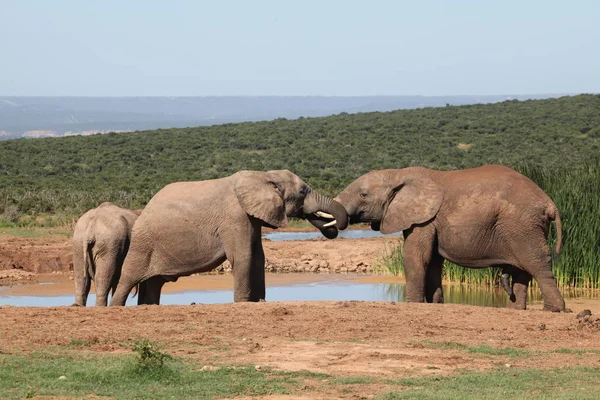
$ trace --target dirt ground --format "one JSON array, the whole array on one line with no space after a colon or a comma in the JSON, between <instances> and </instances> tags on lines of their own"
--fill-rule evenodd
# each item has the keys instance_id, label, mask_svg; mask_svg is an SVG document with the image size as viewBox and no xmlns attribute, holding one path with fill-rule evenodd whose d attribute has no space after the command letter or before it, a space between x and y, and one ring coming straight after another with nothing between
<instances>
[{"instance_id":1,"label":"dirt ground","mask_svg":"<svg viewBox=\"0 0 600 400\"><path fill-rule=\"evenodd\" d=\"M499 368L553 368L569 366L600 367L600 309L598 301L572 300L567 303L575 313L563 314L541 312L538 304L525 311L448 304L440 305L350 301L238 303L208 305L120 307L116 308L76 307L0 307L0 353L20 354L51 346L67 347L81 352L122 353L131 351L124 343L131 339L146 338L162 344L165 352L207 368L235 365L253 365L289 371L309 371L328 374L337 378L357 377L394 378L455 374L462 370L487 371ZM54 279L62 283L55 285L22 285L2 289L12 294L31 294L30 289L41 295L73 290L70 269L70 246L67 236L50 238L28 238L0 237L0 281L12 285ZM269 265L304 265L305 271L333 273L338 268L354 268L355 275L365 272L397 238L355 239L263 243ZM318 380L303 389L302 396L268 397L272 399L321 398L368 398L377 393L392 389L385 384L351 385L343 392ZM192 283L194 288L222 289L223 279L204 275L201 280L185 280L165 286L166 291L184 290ZM275 284L291 279L327 279L327 273L309 274L268 274L267 281ZM586 307L595 314L583 320L576 315ZM365 275L362 280L382 279Z\"/></svg>"},{"instance_id":2,"label":"dirt ground","mask_svg":"<svg viewBox=\"0 0 600 400\"><path fill-rule=\"evenodd\" d=\"M309 371L323 373L339 378L359 377L390 378L455 374L462 370L483 371L499 368L553 368L569 366L600 367L600 327L594 317L583 323L573 314L557 314L539 311L517 311L460 305L447 305L360 302L345 301L341 302L282 302L181 306L151 306L108 308L53 307L49 308L0 306L0 352L12 354L24 353L51 346L64 346L84 352L119 353L129 351L123 342L135 338L147 338L162 344L165 352L207 368L217 368L223 365L255 365L259 368L270 367L286 371ZM385 386L357 385L350 395L331 393L332 387L315 385L306 388L305 398L364 398L376 392L388 390Z\"/></svg>"}]
</instances>

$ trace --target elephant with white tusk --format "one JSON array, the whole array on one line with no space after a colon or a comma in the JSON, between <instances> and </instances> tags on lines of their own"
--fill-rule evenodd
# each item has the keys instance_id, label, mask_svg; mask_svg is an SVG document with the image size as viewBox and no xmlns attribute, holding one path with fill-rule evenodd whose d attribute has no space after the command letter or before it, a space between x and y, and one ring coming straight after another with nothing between
<instances>
[{"instance_id":1,"label":"elephant with white tusk","mask_svg":"<svg viewBox=\"0 0 600 400\"><path fill-rule=\"evenodd\" d=\"M96 306L106 306L109 290L115 291L122 265L129 247L132 228L141 211L121 208L109 202L105 202L81 216L76 224L72 238L74 278L76 293L76 299L74 305L86 306L92 280L94 281L96 293Z\"/></svg>"},{"instance_id":2,"label":"elephant with white tusk","mask_svg":"<svg viewBox=\"0 0 600 400\"><path fill-rule=\"evenodd\" d=\"M116 292L111 301L110 306L124 306L128 294L137 283L145 282L144 304L159 304L161 288L164 282L195 273L210 271L227 259L232 264L234 279L234 301L259 301L265 299L265 260L261 240L261 226L277 228L286 226L288 217L304 218L320 230L324 236L331 239L337 237L338 229L345 229L348 222L346 211L340 204L314 191L299 177L287 170L265 172L255 171L240 171L226 178L204 181L171 183L161 190L150 200L134 227L130 249L124 263Z\"/></svg>"},{"instance_id":3,"label":"elephant with white tusk","mask_svg":"<svg viewBox=\"0 0 600 400\"><path fill-rule=\"evenodd\" d=\"M407 300L414 302L443 302L441 280L443 260L446 259L464 267L479 268L494 266L502 267L501 283L510 296L509 308L526 309L528 286L532 277L538 282L543 297L545 310L566 311L564 299L557 287L552 271L552 259L547 240L551 220L556 222L557 236L556 254L560 251L562 238L560 216L556 205L536 184L522 174L504 166L488 165L472 169L452 171L438 171L420 167L372 171L358 178L335 198L346 208L351 222L370 222L372 228L386 234L402 231L404 238L403 260L406 278Z\"/></svg>"}]
</instances>

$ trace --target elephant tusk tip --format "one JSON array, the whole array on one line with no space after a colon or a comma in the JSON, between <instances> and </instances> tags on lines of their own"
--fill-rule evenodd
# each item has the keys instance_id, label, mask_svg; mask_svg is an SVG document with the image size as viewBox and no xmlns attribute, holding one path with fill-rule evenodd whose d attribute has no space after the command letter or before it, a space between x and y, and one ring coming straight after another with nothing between
<instances>
[{"instance_id":1,"label":"elephant tusk tip","mask_svg":"<svg viewBox=\"0 0 600 400\"><path fill-rule=\"evenodd\" d=\"M335 218L332 214L326 213L322 211L319 211L315 212L315 214L316 216L328 219L335 219Z\"/></svg>"},{"instance_id":2,"label":"elephant tusk tip","mask_svg":"<svg viewBox=\"0 0 600 400\"><path fill-rule=\"evenodd\" d=\"M332 221L327 223L322 226L324 227L328 227L333 226L338 222L335 220Z\"/></svg>"}]
</instances>

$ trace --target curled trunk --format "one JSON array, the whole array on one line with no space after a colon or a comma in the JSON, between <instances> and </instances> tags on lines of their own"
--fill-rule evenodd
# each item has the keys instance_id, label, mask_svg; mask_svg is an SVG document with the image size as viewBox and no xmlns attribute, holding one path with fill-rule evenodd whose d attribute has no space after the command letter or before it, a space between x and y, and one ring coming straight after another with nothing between
<instances>
[{"instance_id":1,"label":"curled trunk","mask_svg":"<svg viewBox=\"0 0 600 400\"><path fill-rule=\"evenodd\" d=\"M311 191L304 200L303 211L307 219L311 224L319 229L324 236L330 239L337 237L338 233L338 229L345 229L348 224L348 216L344 207L339 203L330 198L323 196L317 192ZM333 215L336 222L335 225L327 226L332 220L314 214L319 211Z\"/></svg>"}]
</instances>

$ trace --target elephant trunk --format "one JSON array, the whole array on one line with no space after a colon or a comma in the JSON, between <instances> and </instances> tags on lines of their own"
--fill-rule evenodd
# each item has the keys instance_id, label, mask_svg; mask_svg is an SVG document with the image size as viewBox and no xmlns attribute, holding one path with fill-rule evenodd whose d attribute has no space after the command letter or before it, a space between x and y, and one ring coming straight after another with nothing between
<instances>
[{"instance_id":1,"label":"elephant trunk","mask_svg":"<svg viewBox=\"0 0 600 400\"><path fill-rule=\"evenodd\" d=\"M344 207L339 203L330 198L323 196L316 192L312 191L306 196L303 207L303 212L310 223L319 229L324 236L331 239L337 237L338 229L345 229L348 225L348 216ZM334 225L329 225L333 220L314 214L318 212L329 214L331 214L336 221Z\"/></svg>"}]
</instances>

